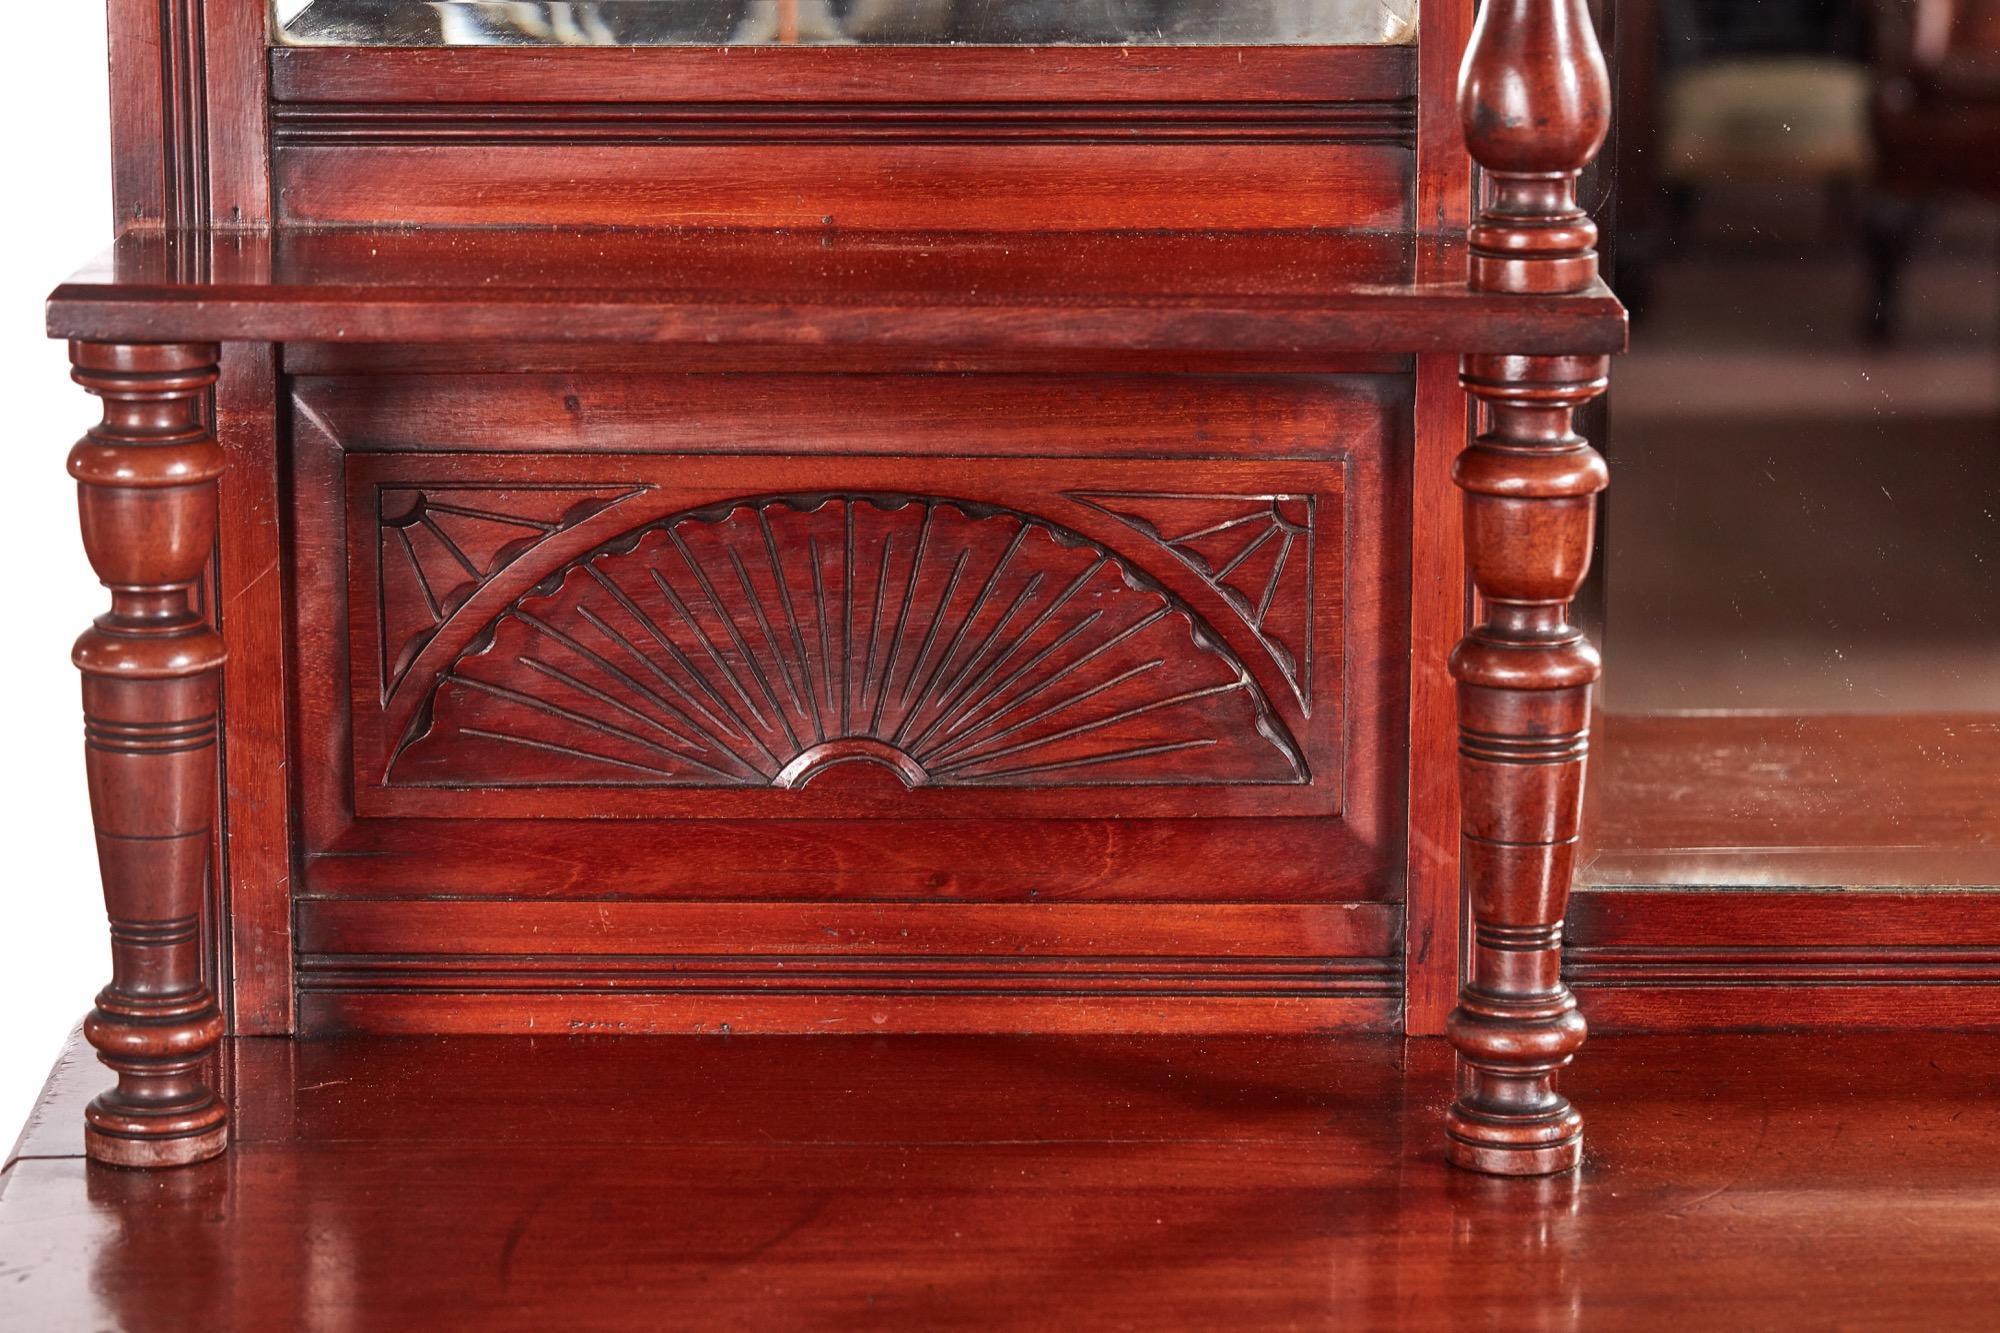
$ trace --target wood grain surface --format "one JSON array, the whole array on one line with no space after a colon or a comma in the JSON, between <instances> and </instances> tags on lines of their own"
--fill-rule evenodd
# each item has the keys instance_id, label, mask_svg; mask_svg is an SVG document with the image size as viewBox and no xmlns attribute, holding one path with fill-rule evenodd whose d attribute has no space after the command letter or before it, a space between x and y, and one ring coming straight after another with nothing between
<instances>
[{"instance_id":1,"label":"wood grain surface","mask_svg":"<svg viewBox=\"0 0 2000 1333\"><path fill-rule=\"evenodd\" d=\"M1451 1054L1442 1042L1369 1039L848 1038L232 1040L226 1050L237 1146L221 1161L160 1173L119 1172L81 1160L78 1109L104 1079L88 1052L72 1046L0 1186L0 1256L7 1321L21 1328L113 1327L622 1329L662 1327L1669 1329L1708 1328L1989 1328L2000 1292L2000 1037L1603 1038L1565 1078L1593 1119L1582 1172L1533 1180L1494 1180L1447 1168L1436 1134Z\"/></svg>"},{"instance_id":2,"label":"wood grain surface","mask_svg":"<svg viewBox=\"0 0 2000 1333\"><path fill-rule=\"evenodd\" d=\"M1016 352L1216 349L1277 355L1441 351L1569 352L1622 350L1626 336L1622 307L1601 285L1564 295L1474 293L1461 281L1412 281L1410 242L1392 230L1150 230L1136 217L1111 230L1080 229L1054 219L1029 232L855 229L818 220L795 227L609 229L605 226L368 228L292 228L276 231L134 231L52 294L50 335L136 341L169 337L256 341L467 342L574 341Z\"/></svg>"}]
</instances>

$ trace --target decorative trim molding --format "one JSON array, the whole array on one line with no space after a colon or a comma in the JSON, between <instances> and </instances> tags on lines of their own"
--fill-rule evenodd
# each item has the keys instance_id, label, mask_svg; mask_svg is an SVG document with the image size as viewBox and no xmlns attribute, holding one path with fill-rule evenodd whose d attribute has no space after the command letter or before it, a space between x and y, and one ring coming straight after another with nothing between
<instances>
[{"instance_id":1,"label":"decorative trim molding","mask_svg":"<svg viewBox=\"0 0 2000 1333\"><path fill-rule=\"evenodd\" d=\"M1585 889L1574 896L1564 974L1577 986L1592 1027L1606 1031L1645 1032L1892 1028L1987 1031L2000 1027L2000 894L1987 891L1749 889Z\"/></svg>"},{"instance_id":2,"label":"decorative trim molding","mask_svg":"<svg viewBox=\"0 0 2000 1333\"><path fill-rule=\"evenodd\" d=\"M1576 986L1600 990L1616 988L1679 988L1761 986L1792 988L1798 986L2000 984L2000 945L1922 946L1886 943L1879 946L1826 945L1748 946L1673 945L1600 947L1574 946L1568 951L1564 973Z\"/></svg>"},{"instance_id":3,"label":"decorative trim molding","mask_svg":"<svg viewBox=\"0 0 2000 1333\"><path fill-rule=\"evenodd\" d=\"M863 996L1279 998L1394 997L1400 994L1401 972L1396 958L1337 957L1248 959L832 955L567 957L559 960L495 956L433 955L389 957L308 953L300 958L300 990L315 994L382 992L437 994L472 992L655 995Z\"/></svg>"},{"instance_id":4,"label":"decorative trim molding","mask_svg":"<svg viewBox=\"0 0 2000 1333\"><path fill-rule=\"evenodd\" d=\"M210 219L207 106L207 69L204 0L159 0L162 39L158 48L161 63L164 203L165 222L178 228L204 228Z\"/></svg>"},{"instance_id":5,"label":"decorative trim molding","mask_svg":"<svg viewBox=\"0 0 2000 1333\"><path fill-rule=\"evenodd\" d=\"M1416 113L1412 99L1340 102L1038 103L586 103L459 105L346 103L275 104L272 111L275 146L450 145L454 146L880 143L1113 143L1129 145L1176 143L1415 143Z\"/></svg>"}]
</instances>

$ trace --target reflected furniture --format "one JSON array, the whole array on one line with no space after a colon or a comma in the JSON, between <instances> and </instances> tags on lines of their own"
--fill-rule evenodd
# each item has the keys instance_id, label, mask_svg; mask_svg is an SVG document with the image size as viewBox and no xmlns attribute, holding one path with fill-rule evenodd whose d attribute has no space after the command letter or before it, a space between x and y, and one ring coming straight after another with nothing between
<instances>
[{"instance_id":1,"label":"reflected furniture","mask_svg":"<svg viewBox=\"0 0 2000 1333\"><path fill-rule=\"evenodd\" d=\"M1396 43L812 45L784 5L770 46L424 45L398 28L333 46L276 42L261 4L111 5L118 238L105 258L55 290L48 320L103 415L72 453L86 548L111 604L75 648L114 966L85 1032L119 1083L85 1110L90 1156L125 1167L185 1165L224 1150L229 1121L208 1062L222 1036L386 1034L1445 1032L1459 1060L1445 1153L1473 1171L1535 1176L1578 1164L1582 1122L1555 1084L1586 1031L1559 971L1597 657L1566 613L1588 567L1604 463L1572 427L1625 338L1575 183L1607 133L1607 76L1583 0L1430 2Z\"/></svg>"},{"instance_id":2,"label":"reflected furniture","mask_svg":"<svg viewBox=\"0 0 2000 1333\"><path fill-rule=\"evenodd\" d=\"M544 46L650 46L879 43L901 45L1022 45L1361 44L1404 41L1412 34L1416 0L992 0L597 0L315 0L302 4L279 0L274 36L289 45Z\"/></svg>"},{"instance_id":3,"label":"reflected furniture","mask_svg":"<svg viewBox=\"0 0 2000 1333\"><path fill-rule=\"evenodd\" d=\"M1918 0L1914 4L1876 1L1873 126L1876 147L1875 182L1878 195L1870 215L1871 319L1875 333L1886 336L1895 330L1899 279L1914 240L1923 207L1940 199L1961 196L2000 198L2000 160L1993 148L2000 140L2000 3L1995 0Z\"/></svg>"}]
</instances>

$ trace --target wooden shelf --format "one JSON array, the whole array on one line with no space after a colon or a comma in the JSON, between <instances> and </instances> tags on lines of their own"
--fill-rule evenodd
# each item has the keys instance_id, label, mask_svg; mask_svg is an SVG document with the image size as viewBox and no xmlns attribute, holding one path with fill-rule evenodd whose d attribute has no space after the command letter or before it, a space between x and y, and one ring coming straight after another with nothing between
<instances>
[{"instance_id":1,"label":"wooden shelf","mask_svg":"<svg viewBox=\"0 0 2000 1333\"><path fill-rule=\"evenodd\" d=\"M1447 1168L1437 1147L1436 1107L1452 1058L1444 1042L1326 1035L1294 1038L682 1038L225 1040L235 1144L228 1159L158 1173L91 1166L81 1158L82 1105L110 1081L79 1037L71 1041L0 1184L0 1256L8 1262L3 1322L14 1328L638 1328L684 1327L1391 1328L1989 1327L2000 1298L2000 1124L1991 1036L1942 1033L1606 1038L1564 1080L1592 1115L1593 1157L1581 1174L1497 1182ZM1707 1070L1700 1093L1671 1090Z\"/></svg>"},{"instance_id":2,"label":"wooden shelf","mask_svg":"<svg viewBox=\"0 0 2000 1333\"><path fill-rule=\"evenodd\" d=\"M132 232L50 297L49 334L86 340L448 343L545 341L703 346L911 349L976 354L1227 351L1234 366L1265 357L1296 367L1302 358L1433 352L1606 353L1624 348L1625 311L1605 288L1558 298L1478 294L1455 282L1420 282L1412 238L1370 233L905 233L820 231L431 229L394 231L301 229L257 232Z\"/></svg>"}]
</instances>

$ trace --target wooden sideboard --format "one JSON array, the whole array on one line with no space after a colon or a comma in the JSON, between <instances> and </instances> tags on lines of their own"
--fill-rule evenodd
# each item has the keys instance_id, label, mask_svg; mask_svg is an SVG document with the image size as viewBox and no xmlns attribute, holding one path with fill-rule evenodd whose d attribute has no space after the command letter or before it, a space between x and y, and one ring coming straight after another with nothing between
<instances>
[{"instance_id":1,"label":"wooden sideboard","mask_svg":"<svg viewBox=\"0 0 2000 1333\"><path fill-rule=\"evenodd\" d=\"M1559 967L1597 657L1566 615L1588 567L1603 461L1571 428L1625 339L1574 184L1606 135L1607 78L1583 0L1425 4L1411 45L503 49L273 46L262 3L111 4L118 240L52 297L48 322L104 413L72 454L87 550L112 603L76 647L114 966L86 1033L120 1083L87 1111L91 1156L127 1166L175 1166L223 1151L227 1115L202 1066L221 1034L1443 1030L1460 1052L1449 1159L1480 1172L1541 1175L1577 1164L1582 1129L1554 1082L1585 1036Z\"/></svg>"}]
</instances>

